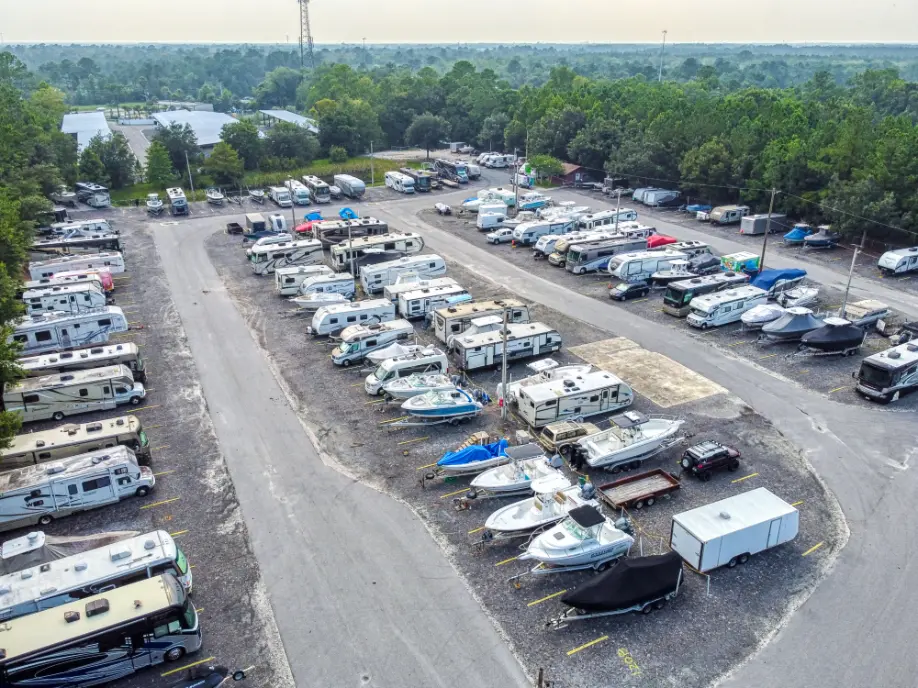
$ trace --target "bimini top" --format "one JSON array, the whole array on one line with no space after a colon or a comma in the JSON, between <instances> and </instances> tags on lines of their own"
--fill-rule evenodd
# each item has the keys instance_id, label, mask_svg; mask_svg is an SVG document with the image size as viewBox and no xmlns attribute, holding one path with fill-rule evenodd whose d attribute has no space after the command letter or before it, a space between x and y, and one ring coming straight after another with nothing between
<instances>
[{"instance_id":1,"label":"bimini top","mask_svg":"<svg viewBox=\"0 0 918 688\"><path fill-rule=\"evenodd\" d=\"M595 507L588 505L584 505L571 510L568 514L571 519L580 526L584 528L593 527L604 523L606 519Z\"/></svg>"}]
</instances>

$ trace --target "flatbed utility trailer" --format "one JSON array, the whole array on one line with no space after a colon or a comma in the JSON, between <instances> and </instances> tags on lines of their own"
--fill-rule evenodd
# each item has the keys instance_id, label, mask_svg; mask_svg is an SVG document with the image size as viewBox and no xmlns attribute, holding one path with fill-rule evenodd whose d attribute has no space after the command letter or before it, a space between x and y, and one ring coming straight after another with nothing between
<instances>
[{"instance_id":1,"label":"flatbed utility trailer","mask_svg":"<svg viewBox=\"0 0 918 688\"><path fill-rule=\"evenodd\" d=\"M641 509L645 506L651 506L661 497L669 498L670 494L681 488L680 481L675 477L663 469L655 469L641 473L628 476L597 487L599 497L614 509L628 508Z\"/></svg>"}]
</instances>

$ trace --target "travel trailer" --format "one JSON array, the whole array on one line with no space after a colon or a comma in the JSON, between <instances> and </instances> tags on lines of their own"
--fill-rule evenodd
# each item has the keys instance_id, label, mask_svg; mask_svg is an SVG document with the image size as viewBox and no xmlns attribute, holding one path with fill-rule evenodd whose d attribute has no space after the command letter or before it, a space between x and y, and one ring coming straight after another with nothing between
<instances>
[{"instance_id":1,"label":"travel trailer","mask_svg":"<svg viewBox=\"0 0 918 688\"><path fill-rule=\"evenodd\" d=\"M575 274L582 274L606 269L611 259L616 256L629 255L629 252L640 251L647 248L647 238L617 238L602 241L572 244L569 248L565 262L566 270Z\"/></svg>"},{"instance_id":2,"label":"travel trailer","mask_svg":"<svg viewBox=\"0 0 918 688\"><path fill-rule=\"evenodd\" d=\"M856 391L868 399L886 403L898 401L901 396L918 389L918 342L906 342L881 352L870 355L863 360L856 376Z\"/></svg>"},{"instance_id":3,"label":"travel trailer","mask_svg":"<svg viewBox=\"0 0 918 688\"><path fill-rule=\"evenodd\" d=\"M709 245L704 242L695 240L690 240L666 244L658 248L648 249L656 251L663 250L683 252L691 259L701 255L711 255L711 250Z\"/></svg>"},{"instance_id":4,"label":"travel trailer","mask_svg":"<svg viewBox=\"0 0 918 688\"><path fill-rule=\"evenodd\" d=\"M561 349L562 342L560 333L544 323L507 324L506 336L506 357L509 362L552 353ZM501 364L504 357L504 333L502 327L501 330L478 334L458 337L451 344L458 360L459 369L469 371Z\"/></svg>"},{"instance_id":5,"label":"travel trailer","mask_svg":"<svg viewBox=\"0 0 918 688\"><path fill-rule=\"evenodd\" d=\"M589 231L597 231L607 229L612 229L614 230L624 222L628 222L637 221L638 214L634 210L627 208L622 208L618 210L607 210L585 215L579 218L577 225L577 230L582 232Z\"/></svg>"},{"instance_id":6,"label":"travel trailer","mask_svg":"<svg viewBox=\"0 0 918 688\"><path fill-rule=\"evenodd\" d=\"M388 286L384 287L383 292L384 297L392 301L397 303L399 295L407 291L412 291L422 288L434 288L446 286L451 286L459 284L452 278L444 277L429 279L420 279L416 273L404 273L397 277L395 283Z\"/></svg>"},{"instance_id":7,"label":"travel trailer","mask_svg":"<svg viewBox=\"0 0 918 688\"><path fill-rule=\"evenodd\" d=\"M121 309L112 305L96 309L75 313L46 313L33 315L22 319L15 327L10 339L21 343L23 354L37 354L107 342L111 334L129 331L128 323Z\"/></svg>"},{"instance_id":8,"label":"travel trailer","mask_svg":"<svg viewBox=\"0 0 918 688\"><path fill-rule=\"evenodd\" d=\"M506 208L497 212L493 211L483 211L480 207L476 221L476 227L482 231L490 230L502 226L507 219Z\"/></svg>"},{"instance_id":9,"label":"travel trailer","mask_svg":"<svg viewBox=\"0 0 918 688\"><path fill-rule=\"evenodd\" d=\"M311 195L308 188L301 182L295 179L289 179L284 182L285 189L287 189L294 204L300 206L307 206L311 204Z\"/></svg>"},{"instance_id":10,"label":"travel trailer","mask_svg":"<svg viewBox=\"0 0 918 688\"><path fill-rule=\"evenodd\" d=\"M530 246L535 244L539 238L545 235L561 235L571 231L575 226L575 221L568 219L558 219L554 220L538 220L531 222L522 223L513 230L513 244L517 245Z\"/></svg>"},{"instance_id":11,"label":"travel trailer","mask_svg":"<svg viewBox=\"0 0 918 688\"><path fill-rule=\"evenodd\" d=\"M333 176L334 185L341 189L342 194L347 197L353 199L359 199L364 195L366 188L365 182L353 176L345 174L338 174Z\"/></svg>"},{"instance_id":12,"label":"travel trailer","mask_svg":"<svg viewBox=\"0 0 918 688\"><path fill-rule=\"evenodd\" d=\"M470 301L472 297L464 287L457 285L428 288L424 287L401 293L398 297L398 311L402 318L409 319L424 318L427 314L439 309Z\"/></svg>"},{"instance_id":13,"label":"travel trailer","mask_svg":"<svg viewBox=\"0 0 918 688\"><path fill-rule=\"evenodd\" d=\"M317 176L311 175L306 175L302 177L303 182L308 190L313 203L322 204L330 202L331 198L329 185Z\"/></svg>"},{"instance_id":14,"label":"travel trailer","mask_svg":"<svg viewBox=\"0 0 918 688\"><path fill-rule=\"evenodd\" d=\"M268 197L277 205L281 207L293 207L293 202L289 190L285 187L270 187L268 190Z\"/></svg>"},{"instance_id":15,"label":"travel trailer","mask_svg":"<svg viewBox=\"0 0 918 688\"><path fill-rule=\"evenodd\" d=\"M299 294L301 284L306 280L313 277L333 275L336 274L327 266L323 264L321 265L313 265L275 268L275 292L281 296L291 296Z\"/></svg>"},{"instance_id":16,"label":"travel trailer","mask_svg":"<svg viewBox=\"0 0 918 688\"><path fill-rule=\"evenodd\" d=\"M360 325L351 325L341 332L339 344L334 348L331 354L332 362L336 365L348 367L363 360L368 354L389 346L394 343L403 341L415 335L414 329L409 321L401 319L374 324Z\"/></svg>"},{"instance_id":17,"label":"travel trailer","mask_svg":"<svg viewBox=\"0 0 918 688\"><path fill-rule=\"evenodd\" d=\"M411 194L415 194L415 184L413 178L398 171L390 171L385 173L385 183L386 187L400 193Z\"/></svg>"},{"instance_id":18,"label":"travel trailer","mask_svg":"<svg viewBox=\"0 0 918 688\"><path fill-rule=\"evenodd\" d=\"M690 303L694 298L708 294L736 287L745 284L749 281L749 277L746 273L723 272L671 282L667 287L663 297L663 312L678 317L686 317L691 309Z\"/></svg>"},{"instance_id":19,"label":"travel trailer","mask_svg":"<svg viewBox=\"0 0 918 688\"><path fill-rule=\"evenodd\" d=\"M36 280L53 277L58 272L96 269L104 269L113 274L124 273L125 266L122 254L118 252L102 252L93 254L65 255L40 261L29 262L29 273L32 280Z\"/></svg>"},{"instance_id":20,"label":"travel trailer","mask_svg":"<svg viewBox=\"0 0 918 688\"><path fill-rule=\"evenodd\" d=\"M170 208L170 211L173 216L186 215L190 212L186 196L180 187L173 187L166 190Z\"/></svg>"},{"instance_id":21,"label":"travel trailer","mask_svg":"<svg viewBox=\"0 0 918 688\"><path fill-rule=\"evenodd\" d=\"M554 422L575 417L584 418L625 408L631 405L635 396L629 385L610 373L598 370L581 375L561 378L527 386L521 386L517 394L517 408L520 416L533 428L540 428Z\"/></svg>"},{"instance_id":22,"label":"travel trailer","mask_svg":"<svg viewBox=\"0 0 918 688\"><path fill-rule=\"evenodd\" d=\"M364 325L375 324L394 320L396 315L395 305L387 299L368 299L355 302L320 307L315 313L306 332L314 336L335 335L351 325Z\"/></svg>"},{"instance_id":23,"label":"travel trailer","mask_svg":"<svg viewBox=\"0 0 918 688\"><path fill-rule=\"evenodd\" d=\"M155 478L149 467L139 466L133 452L124 447L116 447L48 463L24 467L0 473L0 531L37 524L47 525L57 518L115 503L127 497L147 495L155 486Z\"/></svg>"},{"instance_id":24,"label":"travel trailer","mask_svg":"<svg viewBox=\"0 0 918 688\"><path fill-rule=\"evenodd\" d=\"M353 264L353 274L357 278L359 268L364 265L389 261L403 255L408 255L420 253L424 246L424 239L417 233L390 233L345 241L331 247L331 267L338 272L350 271Z\"/></svg>"},{"instance_id":25,"label":"travel trailer","mask_svg":"<svg viewBox=\"0 0 918 688\"><path fill-rule=\"evenodd\" d=\"M391 381L415 374L446 374L448 369L448 362L446 354L440 349L432 347L387 359L381 362L374 371L365 378L365 391L369 394L375 396L384 393L383 386Z\"/></svg>"},{"instance_id":26,"label":"travel trailer","mask_svg":"<svg viewBox=\"0 0 918 688\"><path fill-rule=\"evenodd\" d=\"M276 269L298 266L311 265L321 262L323 258L322 245L319 241L310 239L272 244L265 246L257 246L250 249L249 258L253 273L257 275L273 274Z\"/></svg>"},{"instance_id":27,"label":"travel trailer","mask_svg":"<svg viewBox=\"0 0 918 688\"><path fill-rule=\"evenodd\" d=\"M419 279L427 279L446 274L446 262L439 256L435 254L423 254L425 255L407 256L391 261L363 266L360 270L360 280L364 290L368 294L376 293L384 290L388 286L395 284L399 276L407 273L415 275Z\"/></svg>"},{"instance_id":28,"label":"travel trailer","mask_svg":"<svg viewBox=\"0 0 918 688\"><path fill-rule=\"evenodd\" d=\"M694 298L690 303L690 312L686 319L689 325L702 329L719 326L739 321L743 313L756 306L767 303L767 291L751 286L742 286L734 289L730 289Z\"/></svg>"},{"instance_id":29,"label":"travel trailer","mask_svg":"<svg viewBox=\"0 0 918 688\"><path fill-rule=\"evenodd\" d=\"M330 274L321 274L306 277L300 284L298 295L320 294L324 293L329 294L333 293L342 295L348 298L353 298L356 292L355 282L353 278L348 275L343 275L333 272Z\"/></svg>"},{"instance_id":30,"label":"travel trailer","mask_svg":"<svg viewBox=\"0 0 918 688\"><path fill-rule=\"evenodd\" d=\"M30 250L34 252L59 253L72 253L108 251L119 251L123 249L120 234L108 232L85 233L76 231L68 235L33 241Z\"/></svg>"},{"instance_id":31,"label":"travel trailer","mask_svg":"<svg viewBox=\"0 0 918 688\"><path fill-rule=\"evenodd\" d=\"M114 282L108 270L101 271L91 270L89 271L73 271L58 273L51 277L35 280L31 280L24 282L21 294L28 290L73 284L93 284L106 293L114 292Z\"/></svg>"},{"instance_id":32,"label":"travel trailer","mask_svg":"<svg viewBox=\"0 0 918 688\"><path fill-rule=\"evenodd\" d=\"M56 237L75 236L90 236L94 234L102 234L119 233L114 230L108 220L101 218L96 219L70 220L65 222L53 223L50 226L50 233Z\"/></svg>"},{"instance_id":33,"label":"travel trailer","mask_svg":"<svg viewBox=\"0 0 918 688\"><path fill-rule=\"evenodd\" d=\"M27 291L23 293L22 299L25 304L27 314L32 314L52 311L72 313L103 307L107 304L107 298L105 294L97 284L89 282L84 283L40 288Z\"/></svg>"},{"instance_id":34,"label":"travel trailer","mask_svg":"<svg viewBox=\"0 0 918 688\"><path fill-rule=\"evenodd\" d=\"M710 223L724 225L741 223L742 219L751 213L748 206L728 205L730 206L721 206L713 208L710 213Z\"/></svg>"},{"instance_id":35,"label":"travel trailer","mask_svg":"<svg viewBox=\"0 0 918 688\"><path fill-rule=\"evenodd\" d=\"M434 315L435 337L446 345L452 336L464 333L470 326L474 319L490 316L503 316L506 310L508 324L530 323L530 314L528 305L516 299L507 299L498 301L486 301L469 303L438 309Z\"/></svg>"},{"instance_id":36,"label":"travel trailer","mask_svg":"<svg viewBox=\"0 0 918 688\"><path fill-rule=\"evenodd\" d=\"M641 202L650 207L671 207L680 205L680 199L681 195L679 191L660 189L652 189L645 192L641 200Z\"/></svg>"},{"instance_id":37,"label":"travel trailer","mask_svg":"<svg viewBox=\"0 0 918 688\"><path fill-rule=\"evenodd\" d=\"M75 371L117 365L123 365L129 368L134 379L142 382L146 380L145 362L141 356L137 345L133 343L122 343L20 358L16 362L29 378Z\"/></svg>"},{"instance_id":38,"label":"travel trailer","mask_svg":"<svg viewBox=\"0 0 918 688\"><path fill-rule=\"evenodd\" d=\"M877 265L881 272L888 274L903 274L918 271L918 246L888 251L882 254L878 261Z\"/></svg>"},{"instance_id":39,"label":"travel trailer","mask_svg":"<svg viewBox=\"0 0 918 688\"><path fill-rule=\"evenodd\" d=\"M634 253L626 253L615 257L609 262L608 271L614 278L627 282L647 281L654 273L668 268L675 260L687 260L688 254L676 251L655 250L653 251L641 251Z\"/></svg>"},{"instance_id":40,"label":"travel trailer","mask_svg":"<svg viewBox=\"0 0 918 688\"><path fill-rule=\"evenodd\" d=\"M67 416L102 410L113 409L122 404L138 405L147 395L142 383L134 381L130 369L122 365L81 370L24 379L14 383L7 383L2 394L5 411L19 413L24 423L50 419L61 421Z\"/></svg>"},{"instance_id":41,"label":"travel trailer","mask_svg":"<svg viewBox=\"0 0 918 688\"><path fill-rule=\"evenodd\" d=\"M312 226L313 237L321 241L326 248L339 243L368 236L375 236L388 233L388 224L373 217L365 217L352 220L333 220L313 221Z\"/></svg>"}]
</instances>

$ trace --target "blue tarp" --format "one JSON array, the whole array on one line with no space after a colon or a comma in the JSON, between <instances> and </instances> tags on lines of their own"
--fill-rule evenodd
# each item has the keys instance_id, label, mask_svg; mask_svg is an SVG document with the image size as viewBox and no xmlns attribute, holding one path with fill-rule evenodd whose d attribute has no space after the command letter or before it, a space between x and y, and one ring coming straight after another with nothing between
<instances>
[{"instance_id":1,"label":"blue tarp","mask_svg":"<svg viewBox=\"0 0 918 688\"><path fill-rule=\"evenodd\" d=\"M314 221L323 220L322 215L320 211L314 211L304 215L304 220L310 221Z\"/></svg>"},{"instance_id":2,"label":"blue tarp","mask_svg":"<svg viewBox=\"0 0 918 688\"><path fill-rule=\"evenodd\" d=\"M751 281L751 285L762 289L768 292L778 282L782 280L792 280L799 279L806 276L806 271L799 269L766 269L761 272Z\"/></svg>"},{"instance_id":3,"label":"blue tarp","mask_svg":"<svg viewBox=\"0 0 918 688\"><path fill-rule=\"evenodd\" d=\"M443 456L437 463L438 466L451 466L468 464L497 457L504 454L508 444L507 439L501 439L499 442L486 445L476 445L465 448L456 452L447 452Z\"/></svg>"},{"instance_id":4,"label":"blue tarp","mask_svg":"<svg viewBox=\"0 0 918 688\"><path fill-rule=\"evenodd\" d=\"M339 212L339 217L344 220L349 220L358 219L358 214L349 207L343 207Z\"/></svg>"},{"instance_id":5,"label":"blue tarp","mask_svg":"<svg viewBox=\"0 0 918 688\"><path fill-rule=\"evenodd\" d=\"M694 204L685 206L685 211L690 213L703 212L709 212L713 209L711 205L697 204Z\"/></svg>"}]
</instances>

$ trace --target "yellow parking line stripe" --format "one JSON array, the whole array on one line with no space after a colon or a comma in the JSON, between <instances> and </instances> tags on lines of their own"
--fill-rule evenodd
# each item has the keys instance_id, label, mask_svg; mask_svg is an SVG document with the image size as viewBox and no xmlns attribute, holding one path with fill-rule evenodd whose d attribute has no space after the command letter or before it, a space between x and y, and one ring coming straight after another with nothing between
<instances>
[{"instance_id":1,"label":"yellow parking line stripe","mask_svg":"<svg viewBox=\"0 0 918 688\"><path fill-rule=\"evenodd\" d=\"M160 407L162 405L152 405L150 406L146 406L134 409L128 410L127 413L136 413L142 411Z\"/></svg>"},{"instance_id":2,"label":"yellow parking line stripe","mask_svg":"<svg viewBox=\"0 0 918 688\"><path fill-rule=\"evenodd\" d=\"M432 467L436 466L438 464L435 462L433 463L418 467L416 470L421 470Z\"/></svg>"},{"instance_id":3,"label":"yellow parking line stripe","mask_svg":"<svg viewBox=\"0 0 918 688\"><path fill-rule=\"evenodd\" d=\"M196 613L201 614L204 610L203 606L202 608L197 608L195 609Z\"/></svg>"},{"instance_id":4,"label":"yellow parking line stripe","mask_svg":"<svg viewBox=\"0 0 918 688\"><path fill-rule=\"evenodd\" d=\"M190 530L186 529L185 530L175 531L177 532L170 533L170 536L174 538L185 534L189 532L189 531Z\"/></svg>"},{"instance_id":5,"label":"yellow parking line stripe","mask_svg":"<svg viewBox=\"0 0 918 688\"><path fill-rule=\"evenodd\" d=\"M193 667L213 661L216 658L212 656L186 665L181 667L170 670L161 674L161 677L165 677L176 673L181 672Z\"/></svg>"},{"instance_id":6,"label":"yellow parking line stripe","mask_svg":"<svg viewBox=\"0 0 918 688\"><path fill-rule=\"evenodd\" d=\"M800 505L804 503L804 500L802 500L792 504L791 506L795 507Z\"/></svg>"},{"instance_id":7,"label":"yellow parking line stripe","mask_svg":"<svg viewBox=\"0 0 918 688\"><path fill-rule=\"evenodd\" d=\"M457 495L469 491L468 488L464 488L456 491L444 494L440 496L441 499Z\"/></svg>"},{"instance_id":8,"label":"yellow parking line stripe","mask_svg":"<svg viewBox=\"0 0 918 688\"><path fill-rule=\"evenodd\" d=\"M175 497L168 499L164 500L145 505L140 507L140 509L147 509L159 506L177 501L182 497Z\"/></svg>"},{"instance_id":9,"label":"yellow parking line stripe","mask_svg":"<svg viewBox=\"0 0 918 688\"><path fill-rule=\"evenodd\" d=\"M151 449L151 451L155 451L167 449L171 447L171 445L160 445L162 446L155 447Z\"/></svg>"},{"instance_id":10,"label":"yellow parking line stripe","mask_svg":"<svg viewBox=\"0 0 918 688\"><path fill-rule=\"evenodd\" d=\"M824 542L821 542L812 547L802 554L803 557L807 556L820 548L824 545Z\"/></svg>"},{"instance_id":11,"label":"yellow parking line stripe","mask_svg":"<svg viewBox=\"0 0 918 688\"><path fill-rule=\"evenodd\" d=\"M495 564L495 566L500 566L509 563L518 559L519 555L512 557L504 560Z\"/></svg>"},{"instance_id":12,"label":"yellow parking line stripe","mask_svg":"<svg viewBox=\"0 0 918 688\"><path fill-rule=\"evenodd\" d=\"M828 394L831 394L841 390L846 389L847 386L842 386L833 389L828 392Z\"/></svg>"},{"instance_id":13,"label":"yellow parking line stripe","mask_svg":"<svg viewBox=\"0 0 918 688\"><path fill-rule=\"evenodd\" d=\"M543 602L554 598L563 594L568 591L565 589L528 603L526 607L532 607Z\"/></svg>"},{"instance_id":14,"label":"yellow parking line stripe","mask_svg":"<svg viewBox=\"0 0 918 688\"><path fill-rule=\"evenodd\" d=\"M571 656L574 654L606 640L608 640L609 635L606 635L584 644L567 652L567 656Z\"/></svg>"},{"instance_id":15,"label":"yellow parking line stripe","mask_svg":"<svg viewBox=\"0 0 918 688\"><path fill-rule=\"evenodd\" d=\"M485 526L481 526L481 527L468 531L468 534L473 534L481 531L485 529Z\"/></svg>"},{"instance_id":16,"label":"yellow parking line stripe","mask_svg":"<svg viewBox=\"0 0 918 688\"><path fill-rule=\"evenodd\" d=\"M153 474L155 478L156 477L160 477L161 476L170 474L176 470L174 469L169 469L169 470L158 472Z\"/></svg>"},{"instance_id":17,"label":"yellow parking line stripe","mask_svg":"<svg viewBox=\"0 0 918 688\"><path fill-rule=\"evenodd\" d=\"M760 360L762 360L777 356L779 354L777 353L774 353L760 357L759 361Z\"/></svg>"},{"instance_id":18,"label":"yellow parking line stripe","mask_svg":"<svg viewBox=\"0 0 918 688\"><path fill-rule=\"evenodd\" d=\"M417 438L400 442L397 443L397 446L401 446L407 444L423 441L430 439L429 436L424 436L426 437Z\"/></svg>"},{"instance_id":19,"label":"yellow parking line stripe","mask_svg":"<svg viewBox=\"0 0 918 688\"><path fill-rule=\"evenodd\" d=\"M756 473L750 474L746 476L736 479L732 481L733 484L741 482L754 477L758 476L759 474L757 471Z\"/></svg>"}]
</instances>

